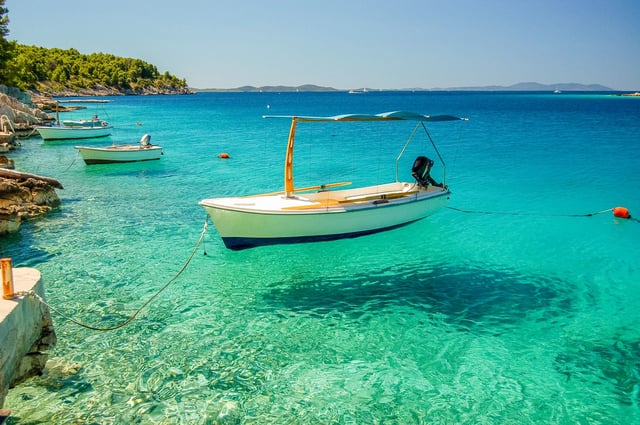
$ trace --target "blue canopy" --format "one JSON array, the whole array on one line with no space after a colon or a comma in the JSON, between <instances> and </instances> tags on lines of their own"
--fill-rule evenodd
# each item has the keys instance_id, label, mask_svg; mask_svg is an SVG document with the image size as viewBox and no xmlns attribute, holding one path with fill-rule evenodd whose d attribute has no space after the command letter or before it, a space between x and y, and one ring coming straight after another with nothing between
<instances>
[{"instance_id":1,"label":"blue canopy","mask_svg":"<svg viewBox=\"0 0 640 425\"><path fill-rule=\"evenodd\" d=\"M326 117L300 116L284 116L266 115L262 118L282 118L295 119L300 122L320 122L343 121L384 121L401 120L424 121L432 122L460 120L467 120L467 118L461 118L450 115L438 115L432 116L404 111L395 111L377 114L349 114Z\"/></svg>"}]
</instances>

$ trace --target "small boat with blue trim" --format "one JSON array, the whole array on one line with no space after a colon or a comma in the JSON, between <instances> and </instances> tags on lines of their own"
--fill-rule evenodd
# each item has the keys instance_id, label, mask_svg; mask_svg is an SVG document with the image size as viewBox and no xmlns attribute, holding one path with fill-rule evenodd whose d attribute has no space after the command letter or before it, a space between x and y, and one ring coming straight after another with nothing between
<instances>
[{"instance_id":1,"label":"small boat with blue trim","mask_svg":"<svg viewBox=\"0 0 640 425\"><path fill-rule=\"evenodd\" d=\"M429 116L410 112L397 111L373 115L352 114L326 117L294 116L265 116L265 118L290 118L291 122L285 158L284 191L248 196L204 199L198 203L206 209L227 249L238 250L266 245L334 240L361 236L389 230L423 219L443 206L450 193L445 180L445 164L424 123L462 120L466 119L448 115ZM333 190L352 182L339 182L299 188L294 188L293 169L294 140L298 123L392 121L416 121L415 127L396 159L396 181L364 187ZM424 130L442 165L442 179L439 184L429 175L434 161L423 155L416 157L411 171L414 181L400 181L398 177L398 163L415 134L420 128Z\"/></svg>"}]
</instances>

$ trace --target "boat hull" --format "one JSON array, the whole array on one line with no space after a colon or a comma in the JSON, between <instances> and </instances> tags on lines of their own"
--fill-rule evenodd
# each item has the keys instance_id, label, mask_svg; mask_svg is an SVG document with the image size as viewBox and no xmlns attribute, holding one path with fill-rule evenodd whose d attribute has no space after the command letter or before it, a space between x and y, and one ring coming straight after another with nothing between
<instances>
[{"instance_id":1,"label":"boat hull","mask_svg":"<svg viewBox=\"0 0 640 425\"><path fill-rule=\"evenodd\" d=\"M113 126L103 126L95 127L37 127L37 130L43 140L58 140L81 139L96 138L108 136L112 133Z\"/></svg>"},{"instance_id":2,"label":"boat hull","mask_svg":"<svg viewBox=\"0 0 640 425\"><path fill-rule=\"evenodd\" d=\"M102 148L97 148L77 146L75 147L80 153L84 161L88 165L118 163L138 162L142 161L159 160L163 154L161 146L152 146L148 147L132 146L124 145L126 146L118 146Z\"/></svg>"},{"instance_id":3,"label":"boat hull","mask_svg":"<svg viewBox=\"0 0 640 425\"><path fill-rule=\"evenodd\" d=\"M387 199L383 195L356 202L343 201L316 207L297 204L289 206L283 196L279 196L282 206L279 210L273 209L259 211L260 205L272 202L259 197L235 198L234 202L226 198L204 200L200 202L211 218L227 248L237 250L266 245L324 241L356 237L394 229L425 218L442 207L448 198L450 191L439 188L435 190L409 194L393 199ZM256 206L249 205L256 200ZM299 197L289 203L294 204Z\"/></svg>"}]
</instances>

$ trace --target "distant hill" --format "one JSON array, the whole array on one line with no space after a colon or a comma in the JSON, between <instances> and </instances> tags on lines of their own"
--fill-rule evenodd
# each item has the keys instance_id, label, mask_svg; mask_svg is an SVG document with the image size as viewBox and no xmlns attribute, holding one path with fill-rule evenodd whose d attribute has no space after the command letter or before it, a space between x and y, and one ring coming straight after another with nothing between
<instances>
[{"instance_id":1,"label":"distant hill","mask_svg":"<svg viewBox=\"0 0 640 425\"><path fill-rule=\"evenodd\" d=\"M376 91L553 91L557 90L562 91L596 91L600 92L617 91L613 89L602 85L596 84L561 83L553 84L542 84L534 82L523 82L508 86L501 86L497 85L491 86L435 88L415 88L393 89L374 89L360 90L357 92ZM192 89L198 92L341 92L349 91L330 87L324 87L311 84L306 84L299 86L263 86L259 87L251 86L244 86L235 88L225 89L210 88L204 89Z\"/></svg>"},{"instance_id":2,"label":"distant hill","mask_svg":"<svg viewBox=\"0 0 640 425\"><path fill-rule=\"evenodd\" d=\"M493 86L463 87L454 87L443 89L430 89L433 90L462 91L553 91L557 90L562 91L617 91L613 89L599 84L591 84L567 83L545 84L534 82L523 82L508 86L501 86L497 85Z\"/></svg>"},{"instance_id":3,"label":"distant hill","mask_svg":"<svg viewBox=\"0 0 640 425\"><path fill-rule=\"evenodd\" d=\"M251 86L245 86L228 89L217 89L213 88L203 89L193 89L197 92L331 92L344 91L329 87L324 87L311 84L304 84L306 85L294 86L284 86L280 85L276 86L263 86L259 87Z\"/></svg>"}]
</instances>

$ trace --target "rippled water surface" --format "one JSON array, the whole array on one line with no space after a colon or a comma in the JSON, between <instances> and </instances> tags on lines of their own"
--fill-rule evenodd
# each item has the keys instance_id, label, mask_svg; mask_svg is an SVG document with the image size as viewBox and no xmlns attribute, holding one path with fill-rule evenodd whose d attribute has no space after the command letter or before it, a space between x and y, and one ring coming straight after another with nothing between
<instances>
[{"instance_id":1,"label":"rippled water surface","mask_svg":"<svg viewBox=\"0 0 640 425\"><path fill-rule=\"evenodd\" d=\"M521 93L369 93L358 95L342 93L201 93L194 96L122 97L63 117L79 118L96 112L117 127L111 139L44 143L38 138L27 139L13 156L18 169L59 179L62 207L41 219L24 224L19 234L0 239L2 256L12 256L15 266L35 267L42 272L48 302L64 315L99 328L120 324L181 271L195 247L207 218L197 201L209 197L248 194L281 189L284 151L289 121L261 119L262 114L330 115L404 110L469 117L470 121L434 124L429 128L446 162L446 178L452 192L448 207L426 220L386 233L332 242L265 247L236 252L225 249L211 223L189 266L127 326L107 333L82 328L53 312L58 341L43 376L30 379L10 391L4 407L13 411L8 424L400 424L465 423L510 424L640 423L640 222L615 218L608 209L621 205L640 216L640 99L604 95ZM295 185L302 186L346 180L364 184L395 177L395 157L412 127L394 122L390 127L332 124L298 130ZM149 163L85 166L73 146L137 141L146 132L165 149L163 159ZM418 141L402 165L401 178L410 179L411 160L427 146ZM228 161L216 157L221 151L230 153Z\"/></svg>"}]
</instances>

